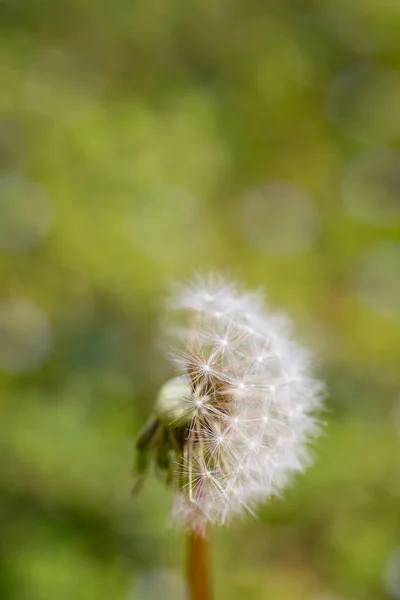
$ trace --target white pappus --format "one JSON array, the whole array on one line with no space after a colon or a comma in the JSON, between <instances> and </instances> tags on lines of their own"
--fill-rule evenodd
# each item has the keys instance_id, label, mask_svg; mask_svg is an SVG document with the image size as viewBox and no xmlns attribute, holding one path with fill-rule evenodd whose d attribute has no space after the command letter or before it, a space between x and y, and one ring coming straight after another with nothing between
<instances>
[{"instance_id":1,"label":"white pappus","mask_svg":"<svg viewBox=\"0 0 400 600\"><path fill-rule=\"evenodd\" d=\"M314 413L321 405L324 386L312 376L309 354L290 338L290 321L268 309L261 294L242 291L239 286L216 276L195 279L194 284L178 288L168 307L181 318L180 326L171 332L179 340L179 346L173 353L181 374L164 385L160 392L152 423L138 445L140 451L154 450L156 458L156 469L176 489L174 516L194 529L203 529L207 523L228 523L233 516L247 511L253 514L257 506L271 496L280 493L295 472L302 471L310 461L306 441L320 430Z\"/></svg>"}]
</instances>

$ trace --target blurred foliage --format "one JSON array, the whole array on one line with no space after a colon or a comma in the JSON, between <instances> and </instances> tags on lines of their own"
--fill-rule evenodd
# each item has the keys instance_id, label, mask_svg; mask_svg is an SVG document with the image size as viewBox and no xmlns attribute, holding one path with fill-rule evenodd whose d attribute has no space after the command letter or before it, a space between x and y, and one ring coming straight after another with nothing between
<instances>
[{"instance_id":1,"label":"blurred foliage","mask_svg":"<svg viewBox=\"0 0 400 600\"><path fill-rule=\"evenodd\" d=\"M315 444L316 465L284 495L268 504L257 521L251 519L215 533L215 575L219 599L384 599L400 591L386 573L400 572L400 564L386 568L400 542L400 11L397 2L310 0L279 2L205 0L190 2L75 0L1 0L0 9L0 452L3 460L0 475L0 597L5 600L129 599L182 598L183 535L168 525L170 494L152 477L137 500L130 498L133 439L150 409L156 389L171 372L158 343L160 311L170 279L184 278L195 270L222 269L268 291L270 302L292 313L303 339L315 349L329 390L326 435Z\"/></svg>"}]
</instances>

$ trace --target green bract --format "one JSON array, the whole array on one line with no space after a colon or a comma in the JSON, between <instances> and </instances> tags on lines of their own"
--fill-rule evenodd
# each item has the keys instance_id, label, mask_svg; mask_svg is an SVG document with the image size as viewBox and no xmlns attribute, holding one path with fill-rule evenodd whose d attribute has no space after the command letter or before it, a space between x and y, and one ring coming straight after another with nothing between
<instances>
[{"instance_id":1,"label":"green bract","mask_svg":"<svg viewBox=\"0 0 400 600\"><path fill-rule=\"evenodd\" d=\"M136 479L133 492L137 492L149 467L151 461L154 460L157 475L168 484L172 483L174 475L174 468L179 457L182 453L183 445L186 435L187 428L190 424L194 411L194 406L191 402L191 390L189 382L183 378L178 377L169 381L161 388L151 417L141 432L136 445L137 454L135 467Z\"/></svg>"},{"instance_id":2,"label":"green bract","mask_svg":"<svg viewBox=\"0 0 400 600\"><path fill-rule=\"evenodd\" d=\"M188 380L181 377L177 377L164 384L160 390L154 410L155 415L165 426L174 428L180 425L189 425L194 413L194 406L191 402L192 391Z\"/></svg>"}]
</instances>

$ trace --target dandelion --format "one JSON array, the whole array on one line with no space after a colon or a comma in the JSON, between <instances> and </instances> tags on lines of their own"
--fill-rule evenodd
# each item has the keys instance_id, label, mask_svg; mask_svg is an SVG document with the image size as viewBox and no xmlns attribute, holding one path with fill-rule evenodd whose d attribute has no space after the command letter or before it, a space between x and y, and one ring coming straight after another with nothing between
<instances>
[{"instance_id":1,"label":"dandelion","mask_svg":"<svg viewBox=\"0 0 400 600\"><path fill-rule=\"evenodd\" d=\"M170 327L172 335L177 341L171 355L180 374L164 385L159 394L153 416L138 443L140 472L146 469L149 456L154 456L157 471L175 490L173 516L199 538L205 537L208 524L228 524L233 517L246 513L254 514L258 506L272 496L280 494L296 472L303 471L309 462L308 439L319 431L315 413L321 403L323 386L311 375L311 363L308 353L291 339L291 326L286 318L270 311L260 294L243 291L239 286L215 276L196 279L192 285L179 288L169 303L170 314L179 316L177 327Z\"/></svg>"}]
</instances>

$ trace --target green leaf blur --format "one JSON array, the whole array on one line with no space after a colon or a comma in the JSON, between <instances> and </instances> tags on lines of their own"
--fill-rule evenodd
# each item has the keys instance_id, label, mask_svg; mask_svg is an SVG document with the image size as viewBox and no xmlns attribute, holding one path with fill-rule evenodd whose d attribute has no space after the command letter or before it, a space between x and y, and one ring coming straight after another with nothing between
<instances>
[{"instance_id":1,"label":"green leaf blur","mask_svg":"<svg viewBox=\"0 0 400 600\"><path fill-rule=\"evenodd\" d=\"M214 532L214 573L219 600L383 600L400 596L400 508L400 12L396 2L357 0L278 2L206 0L180 1L4 0L0 3L0 502L0 599L5 600L123 600L183 599L183 534L169 525L170 493L151 475L137 500L131 497L134 440L151 409L159 387L174 373L158 340L163 303L170 284L197 271L220 270L267 291L270 304L291 314L305 343L315 349L320 374L327 382L326 434L315 444L315 463L282 497L267 503L260 516Z\"/></svg>"}]
</instances>

